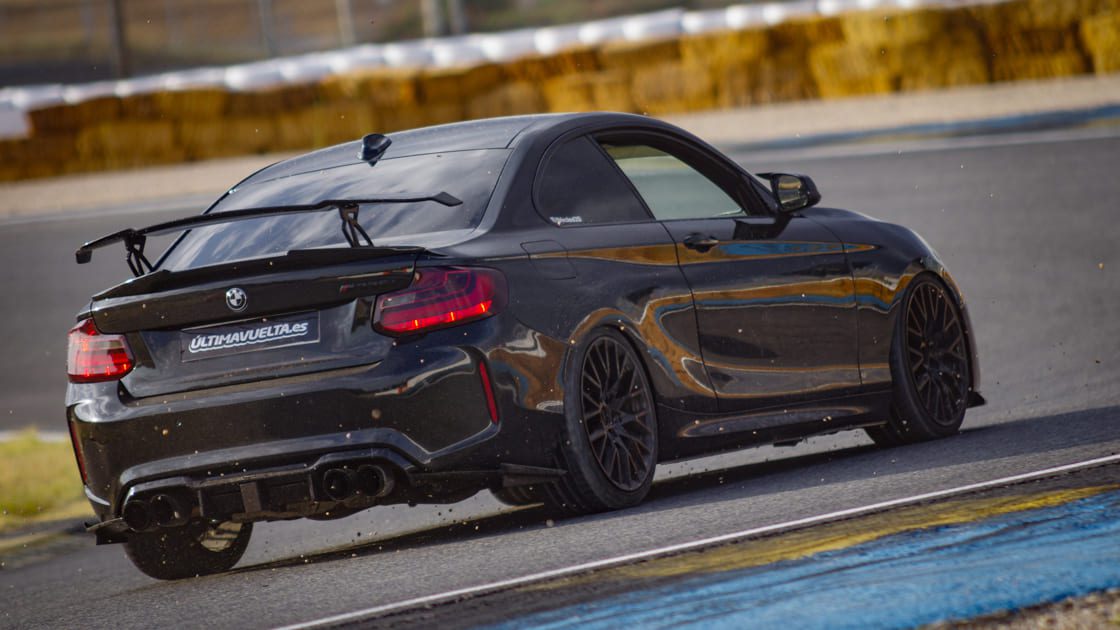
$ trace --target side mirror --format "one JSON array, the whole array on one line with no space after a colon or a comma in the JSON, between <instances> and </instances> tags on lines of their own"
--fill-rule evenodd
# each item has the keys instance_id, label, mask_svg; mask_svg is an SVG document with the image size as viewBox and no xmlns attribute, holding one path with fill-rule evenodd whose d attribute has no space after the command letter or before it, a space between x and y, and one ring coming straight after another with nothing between
<instances>
[{"instance_id":1,"label":"side mirror","mask_svg":"<svg viewBox=\"0 0 1120 630\"><path fill-rule=\"evenodd\" d=\"M815 205L821 200L821 196L815 184L810 177L802 175L779 173L760 173L759 176L769 180L772 192L782 212L792 212Z\"/></svg>"}]
</instances>

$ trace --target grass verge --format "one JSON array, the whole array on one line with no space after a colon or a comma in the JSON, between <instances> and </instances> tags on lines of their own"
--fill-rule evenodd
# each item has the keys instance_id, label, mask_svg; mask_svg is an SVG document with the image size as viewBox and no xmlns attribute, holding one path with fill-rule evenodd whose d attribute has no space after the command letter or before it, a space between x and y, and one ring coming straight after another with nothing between
<instances>
[{"instance_id":1,"label":"grass verge","mask_svg":"<svg viewBox=\"0 0 1120 630\"><path fill-rule=\"evenodd\" d=\"M29 523L86 516L92 513L83 493L79 474L70 443L43 440L34 429L28 429L5 441L0 441L0 532L9 531Z\"/></svg>"}]
</instances>

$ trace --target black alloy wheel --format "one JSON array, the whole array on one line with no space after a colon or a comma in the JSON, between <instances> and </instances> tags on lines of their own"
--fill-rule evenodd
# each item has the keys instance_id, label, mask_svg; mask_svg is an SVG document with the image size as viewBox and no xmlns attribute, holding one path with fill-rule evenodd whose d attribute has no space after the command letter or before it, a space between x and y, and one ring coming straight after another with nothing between
<instances>
[{"instance_id":1,"label":"black alloy wheel","mask_svg":"<svg viewBox=\"0 0 1120 630\"><path fill-rule=\"evenodd\" d=\"M577 351L578 367L569 373L565 399L567 436L560 453L560 465L568 472L560 481L545 488L548 504L568 512L583 513L630 507L637 504L645 497L651 487L657 460L657 425L653 394L647 374L636 352L628 340L615 330L602 330L584 342Z\"/></svg>"},{"instance_id":2,"label":"black alloy wheel","mask_svg":"<svg viewBox=\"0 0 1120 630\"><path fill-rule=\"evenodd\" d=\"M909 376L924 410L930 419L942 426L958 426L967 406L968 386L968 361L963 328L955 306L935 282L924 282L914 289L910 297L906 325L906 345Z\"/></svg>"},{"instance_id":3,"label":"black alloy wheel","mask_svg":"<svg viewBox=\"0 0 1120 630\"><path fill-rule=\"evenodd\" d=\"M600 337L587 349L581 380L581 400L583 423L592 451L601 470L610 482L623 491L633 491L640 487L655 465L654 452L655 439L650 422L652 412L649 393L642 372L629 348L611 337Z\"/></svg>"},{"instance_id":4,"label":"black alloy wheel","mask_svg":"<svg viewBox=\"0 0 1120 630\"><path fill-rule=\"evenodd\" d=\"M945 437L958 432L967 408L971 377L966 331L957 305L939 280L928 274L922 274L912 282L905 300L891 352L891 368L895 389L891 421L886 425L868 429L868 433L877 444L890 445Z\"/></svg>"}]
</instances>

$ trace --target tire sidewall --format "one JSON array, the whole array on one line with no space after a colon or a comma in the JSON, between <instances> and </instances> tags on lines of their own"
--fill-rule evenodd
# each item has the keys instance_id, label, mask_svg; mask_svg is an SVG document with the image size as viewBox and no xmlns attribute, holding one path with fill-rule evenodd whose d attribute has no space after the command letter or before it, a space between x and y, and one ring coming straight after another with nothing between
<instances>
[{"instance_id":1,"label":"tire sidewall","mask_svg":"<svg viewBox=\"0 0 1120 630\"><path fill-rule=\"evenodd\" d=\"M926 410L919 397L915 381L906 358L906 327L912 301L918 288L927 283L935 285L954 310L963 334L967 353L967 343L969 331L965 329L960 307L953 294L938 278L930 273L920 273L910 284L895 326L890 357L890 365L894 387L891 431L899 436L902 441L915 441L947 437L958 433L967 409L967 404L951 423L945 424L936 421ZM971 382L970 366L967 359L964 363L962 379L967 383Z\"/></svg>"},{"instance_id":2,"label":"tire sidewall","mask_svg":"<svg viewBox=\"0 0 1120 630\"><path fill-rule=\"evenodd\" d=\"M631 343L622 333L610 328L595 329L574 347L565 377L565 442L561 446L562 457L567 470L567 480L588 504L580 507L580 511L598 511L630 507L639 503L644 499L652 485L658 454L656 409L649 377L640 356ZM654 463L646 477L638 487L631 491L625 491L614 485L602 470L599 463L592 453L590 442L582 415L582 372L588 351L594 342L605 337L615 340L628 354L635 364L647 394L651 428L654 436L652 454Z\"/></svg>"},{"instance_id":3,"label":"tire sidewall","mask_svg":"<svg viewBox=\"0 0 1120 630\"><path fill-rule=\"evenodd\" d=\"M133 534L125 543L126 554L137 568L151 577L164 580L173 580L225 572L232 568L240 559L248 545L252 530L252 523L243 523L237 536L228 548L218 551L211 551L202 546L199 537L203 532L204 524L196 522L181 527L158 531Z\"/></svg>"}]
</instances>

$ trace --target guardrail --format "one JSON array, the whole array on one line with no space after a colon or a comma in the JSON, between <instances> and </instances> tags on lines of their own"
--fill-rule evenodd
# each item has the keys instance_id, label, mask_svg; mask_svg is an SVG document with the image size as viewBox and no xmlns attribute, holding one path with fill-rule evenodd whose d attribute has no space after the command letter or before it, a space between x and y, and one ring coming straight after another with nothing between
<instances>
[{"instance_id":1,"label":"guardrail","mask_svg":"<svg viewBox=\"0 0 1120 630\"><path fill-rule=\"evenodd\" d=\"M837 0L805 0L698 12L670 11L582 24L496 34L371 46L223 68L207 68L116 82L0 90L0 105L28 112L30 137L0 141L0 181L264 152L307 149L356 138L371 131L387 131L464 119L545 111L608 110L661 114L791 100L838 97L1120 70L1120 0L1015 0L1008 2Z\"/></svg>"}]
</instances>

